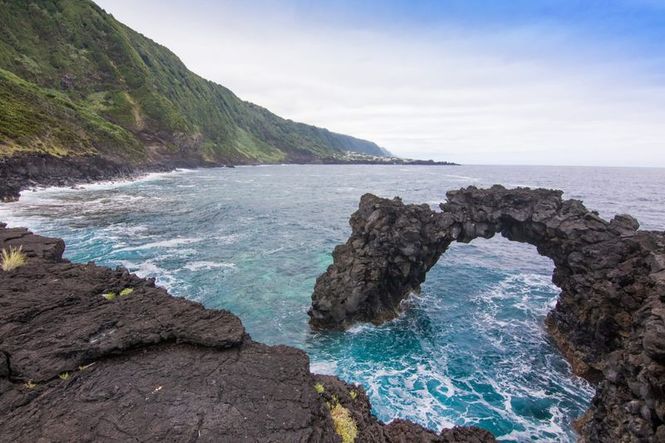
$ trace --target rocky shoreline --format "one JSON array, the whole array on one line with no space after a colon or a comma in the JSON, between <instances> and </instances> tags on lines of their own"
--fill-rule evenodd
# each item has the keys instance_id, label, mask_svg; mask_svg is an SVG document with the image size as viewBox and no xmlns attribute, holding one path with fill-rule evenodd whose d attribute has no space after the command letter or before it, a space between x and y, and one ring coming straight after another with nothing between
<instances>
[{"instance_id":1,"label":"rocky shoreline","mask_svg":"<svg viewBox=\"0 0 665 443\"><path fill-rule=\"evenodd\" d=\"M362 387L346 384L335 377L310 374L307 354L288 346L267 346L253 341L238 318L228 311L209 310L198 304L169 294L149 279L142 279L121 268L115 270L90 264L75 264L61 258L66 244L60 239L41 237L21 228L11 229L0 223L0 251L20 247L28 259L24 265L9 271L0 270L0 436L2 441L28 442L43 441L184 441L339 442L339 413L353 424L356 442L491 442L495 439L486 431L476 428L453 428L437 434L411 422L398 420L386 425L375 418Z\"/></svg>"},{"instance_id":2,"label":"rocky shoreline","mask_svg":"<svg viewBox=\"0 0 665 443\"><path fill-rule=\"evenodd\" d=\"M563 200L561 191L522 188L507 189L497 185L489 189L467 188L447 193L447 202L440 205L442 212L432 211L429 205L406 205L398 198L390 200L367 194L362 197L358 211L351 216L352 233L346 244L337 246L333 253L334 263L317 280L309 313L311 326L323 329L343 329L358 321L380 323L399 315L401 302L425 280L426 274L453 241L468 242L479 237L489 238L499 233L508 239L535 245L539 253L552 259L554 265L553 282L562 290L555 308L547 316L546 325L551 335L576 372L597 386L590 410L577 423L581 442L665 442L665 232L638 231L638 221L627 215L618 215L608 222L576 200Z\"/></svg>"},{"instance_id":3,"label":"rocky shoreline","mask_svg":"<svg viewBox=\"0 0 665 443\"><path fill-rule=\"evenodd\" d=\"M126 162L110 160L100 156L58 157L42 154L23 154L0 158L0 202L18 201L21 191L32 188L57 186L62 187L105 181L135 179L152 172L168 172L180 168L221 167L233 167L242 163L227 164L207 162L201 159L163 159L151 163L135 165ZM367 165L391 165L454 166L456 163L415 160L402 160L395 162L372 160L342 160L309 158L306 162L294 158L290 163L294 164Z\"/></svg>"},{"instance_id":4,"label":"rocky shoreline","mask_svg":"<svg viewBox=\"0 0 665 443\"><path fill-rule=\"evenodd\" d=\"M350 160L328 159L324 159L312 163L338 165L388 165L411 166L461 166L457 163L444 161L424 160L403 159L399 158L390 157L383 159L366 160L360 159Z\"/></svg>"},{"instance_id":5,"label":"rocky shoreline","mask_svg":"<svg viewBox=\"0 0 665 443\"><path fill-rule=\"evenodd\" d=\"M8 157L0 157L0 176L3 180L0 184L0 202L10 202L19 200L21 191L32 188L56 186L63 187L103 181L134 179L151 172L167 172L179 168L189 168L211 166L225 166L211 164L200 161L162 161L144 165L133 165L129 163L111 160L98 156L64 157L57 157L39 154L25 154Z\"/></svg>"}]
</instances>

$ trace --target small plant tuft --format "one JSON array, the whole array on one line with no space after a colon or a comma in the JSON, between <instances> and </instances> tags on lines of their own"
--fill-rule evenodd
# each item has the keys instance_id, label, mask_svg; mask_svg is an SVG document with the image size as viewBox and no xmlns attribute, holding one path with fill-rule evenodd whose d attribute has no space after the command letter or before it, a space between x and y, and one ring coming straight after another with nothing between
<instances>
[{"instance_id":1,"label":"small plant tuft","mask_svg":"<svg viewBox=\"0 0 665 443\"><path fill-rule=\"evenodd\" d=\"M69 372L64 372L58 375L61 380L67 380L71 377L70 376Z\"/></svg>"},{"instance_id":2,"label":"small plant tuft","mask_svg":"<svg viewBox=\"0 0 665 443\"><path fill-rule=\"evenodd\" d=\"M341 437L343 443L354 443L358 433L357 426L351 415L349 410L338 403L330 409L330 411L336 433Z\"/></svg>"},{"instance_id":3,"label":"small plant tuft","mask_svg":"<svg viewBox=\"0 0 665 443\"><path fill-rule=\"evenodd\" d=\"M2 253L2 264L1 266L2 270L7 272L18 268L26 264L27 260L27 256L22 252L22 246L17 248L10 246L8 250L3 248Z\"/></svg>"},{"instance_id":4,"label":"small plant tuft","mask_svg":"<svg viewBox=\"0 0 665 443\"><path fill-rule=\"evenodd\" d=\"M109 291L111 292L109 292L102 294L102 297L109 301L113 301L115 300L117 296L115 292Z\"/></svg>"},{"instance_id":5,"label":"small plant tuft","mask_svg":"<svg viewBox=\"0 0 665 443\"><path fill-rule=\"evenodd\" d=\"M38 386L37 385L37 384L32 382L32 380L28 380L24 385L26 388L31 390Z\"/></svg>"},{"instance_id":6,"label":"small plant tuft","mask_svg":"<svg viewBox=\"0 0 665 443\"><path fill-rule=\"evenodd\" d=\"M119 295L122 297L124 297L128 296L134 292L134 289L132 288L126 288L121 291L120 291Z\"/></svg>"},{"instance_id":7,"label":"small plant tuft","mask_svg":"<svg viewBox=\"0 0 665 443\"><path fill-rule=\"evenodd\" d=\"M355 400L356 399L358 394L357 391L353 390L352 389L349 393L350 398L353 400Z\"/></svg>"},{"instance_id":8,"label":"small plant tuft","mask_svg":"<svg viewBox=\"0 0 665 443\"><path fill-rule=\"evenodd\" d=\"M319 394L321 394L325 392L325 388L323 384L321 383L316 383L314 386L315 391Z\"/></svg>"}]
</instances>

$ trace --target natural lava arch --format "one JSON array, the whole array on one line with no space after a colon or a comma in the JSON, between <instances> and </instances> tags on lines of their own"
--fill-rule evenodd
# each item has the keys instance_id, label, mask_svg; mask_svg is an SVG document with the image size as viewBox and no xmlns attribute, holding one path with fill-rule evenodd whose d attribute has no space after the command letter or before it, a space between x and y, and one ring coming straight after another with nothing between
<instances>
[{"instance_id":1,"label":"natural lava arch","mask_svg":"<svg viewBox=\"0 0 665 443\"><path fill-rule=\"evenodd\" d=\"M361 198L359 209L350 218L352 233L346 244L335 247L333 264L317 280L309 313L312 327L320 329L344 329L356 322L381 323L398 315L400 303L410 292L418 290L427 273L453 241L468 242L478 237L489 238L499 233L510 240L529 243L536 246L538 253L551 259L554 265L553 281L561 290L556 306L547 316L546 325L550 334L577 374L596 384L596 394L588 411L576 424L582 441L665 441L665 235L661 232L638 231L638 221L627 215L618 215L608 222L576 200L562 200L562 191L524 188L509 189L496 185L488 189L467 188L447 193L447 202L440 205L442 212L435 212L427 205L406 205L398 198L390 200L367 194Z\"/></svg>"}]
</instances>

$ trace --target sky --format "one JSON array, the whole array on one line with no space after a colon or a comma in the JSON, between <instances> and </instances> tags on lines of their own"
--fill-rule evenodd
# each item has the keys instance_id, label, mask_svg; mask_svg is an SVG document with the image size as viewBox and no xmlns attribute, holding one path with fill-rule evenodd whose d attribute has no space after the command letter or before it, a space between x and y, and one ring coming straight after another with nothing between
<instances>
[{"instance_id":1,"label":"sky","mask_svg":"<svg viewBox=\"0 0 665 443\"><path fill-rule=\"evenodd\" d=\"M192 71L229 88L241 98L259 104L281 116L373 141L401 157L452 161L469 164L596 165L609 166L665 166L665 0L511 0L421 0L341 0L335 1L277 0L95 0L103 8L124 23L175 52Z\"/></svg>"}]
</instances>

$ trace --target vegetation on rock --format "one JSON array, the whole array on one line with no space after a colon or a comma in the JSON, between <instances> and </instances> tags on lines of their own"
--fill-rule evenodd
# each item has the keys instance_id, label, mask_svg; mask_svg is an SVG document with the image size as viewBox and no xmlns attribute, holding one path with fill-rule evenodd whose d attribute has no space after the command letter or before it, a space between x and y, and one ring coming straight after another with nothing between
<instances>
[{"instance_id":1,"label":"vegetation on rock","mask_svg":"<svg viewBox=\"0 0 665 443\"><path fill-rule=\"evenodd\" d=\"M116 293L111 291L112 292L109 292L102 294L102 297L109 301L113 301L115 300L117 296Z\"/></svg>"},{"instance_id":2,"label":"vegetation on rock","mask_svg":"<svg viewBox=\"0 0 665 443\"><path fill-rule=\"evenodd\" d=\"M353 443L355 440L358 432L356 424L351 415L348 409L338 403L331 407L330 411L336 433L341 437L343 443Z\"/></svg>"},{"instance_id":3,"label":"vegetation on rock","mask_svg":"<svg viewBox=\"0 0 665 443\"><path fill-rule=\"evenodd\" d=\"M11 246L7 249L3 249L1 254L2 258L2 262L1 266L2 270L7 272L18 268L22 266L27 262L27 258L22 250L22 246L17 248Z\"/></svg>"},{"instance_id":4,"label":"vegetation on rock","mask_svg":"<svg viewBox=\"0 0 665 443\"><path fill-rule=\"evenodd\" d=\"M89 0L46 0L42 1L0 0L0 156L11 156L17 153L39 153L60 156L100 155L106 158L140 164L178 159L207 163L242 163L300 161L341 158L347 150L380 156L388 153L373 143L281 118L258 106L241 100L226 88L192 73L171 51L120 23Z\"/></svg>"}]
</instances>

